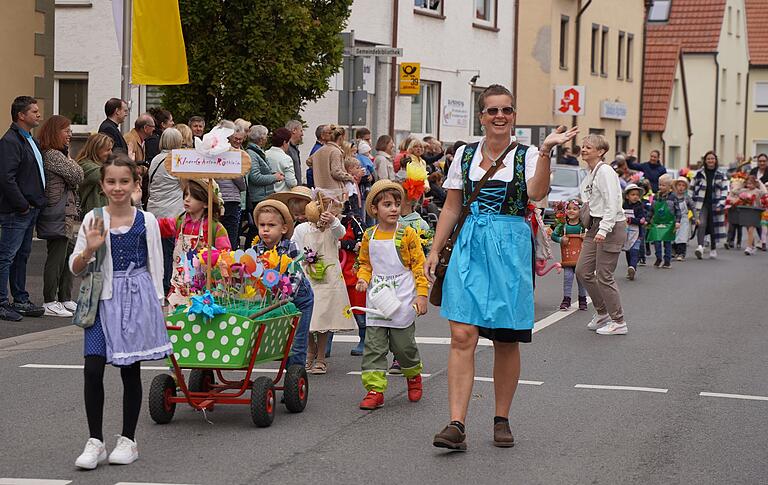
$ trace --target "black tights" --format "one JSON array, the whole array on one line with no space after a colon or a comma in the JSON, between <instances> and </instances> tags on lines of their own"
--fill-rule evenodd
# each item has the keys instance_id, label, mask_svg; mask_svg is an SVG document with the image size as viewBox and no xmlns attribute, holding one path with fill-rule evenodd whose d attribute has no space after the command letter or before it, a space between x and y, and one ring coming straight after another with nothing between
<instances>
[{"instance_id":1,"label":"black tights","mask_svg":"<svg viewBox=\"0 0 768 485\"><path fill-rule=\"evenodd\" d=\"M89 427L90 436L104 442L102 430L104 399L104 390L103 379L106 360L103 356L90 355L85 357L84 374L84 393L86 413ZM141 407L142 393L142 385L140 375L140 362L120 368L123 385L123 423L122 436L134 440L136 428Z\"/></svg>"}]
</instances>

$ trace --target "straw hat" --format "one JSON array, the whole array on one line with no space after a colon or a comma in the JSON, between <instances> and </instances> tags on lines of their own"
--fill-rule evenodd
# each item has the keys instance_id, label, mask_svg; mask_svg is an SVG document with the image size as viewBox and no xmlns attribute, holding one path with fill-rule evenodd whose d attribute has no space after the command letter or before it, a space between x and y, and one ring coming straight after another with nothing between
<instances>
[{"instance_id":1,"label":"straw hat","mask_svg":"<svg viewBox=\"0 0 768 485\"><path fill-rule=\"evenodd\" d=\"M681 176L676 179L675 179L673 183L675 186L679 183L684 183L687 189L690 185L690 182L688 178L684 176Z\"/></svg>"},{"instance_id":2,"label":"straw hat","mask_svg":"<svg viewBox=\"0 0 768 485\"><path fill-rule=\"evenodd\" d=\"M270 199L265 199L256 206L253 213L254 222L257 222L257 215L260 210L265 207L271 207L277 210L282 216L285 222L288 227L288 231L285 236L287 238L291 238L294 231L294 221L287 206L282 201Z\"/></svg>"},{"instance_id":3,"label":"straw hat","mask_svg":"<svg viewBox=\"0 0 768 485\"><path fill-rule=\"evenodd\" d=\"M386 179L382 179L374 183L367 196L365 203L365 208L368 215L374 218L373 209L373 202L378 194L385 190L395 190L399 192L402 198L405 198L404 190L401 185Z\"/></svg>"},{"instance_id":4,"label":"straw hat","mask_svg":"<svg viewBox=\"0 0 768 485\"><path fill-rule=\"evenodd\" d=\"M295 186L288 191L284 191L271 194L266 198L269 199L277 200L287 205L289 200L297 198L309 201L313 200L313 194L311 189L307 187L303 186Z\"/></svg>"},{"instance_id":5,"label":"straw hat","mask_svg":"<svg viewBox=\"0 0 768 485\"><path fill-rule=\"evenodd\" d=\"M641 197L646 194L644 193L646 192L644 188L634 183L629 183L625 188L623 192L625 196L629 191L636 190L640 191Z\"/></svg>"}]
</instances>

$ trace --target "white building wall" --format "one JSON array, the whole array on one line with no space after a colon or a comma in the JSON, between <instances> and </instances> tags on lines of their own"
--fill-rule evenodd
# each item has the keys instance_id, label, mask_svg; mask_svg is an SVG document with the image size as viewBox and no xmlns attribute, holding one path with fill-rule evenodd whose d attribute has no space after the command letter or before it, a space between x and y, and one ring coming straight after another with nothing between
<instances>
[{"instance_id":1,"label":"white building wall","mask_svg":"<svg viewBox=\"0 0 768 485\"><path fill-rule=\"evenodd\" d=\"M64 7L57 5L55 11L55 43L54 70L58 73L88 73L88 124L72 126L74 132L95 132L105 118L104 105L109 98L120 97L121 67L121 56L117 41L112 11L112 2L108 0L91 0L92 7ZM132 91L133 107L130 121L131 125L139 113L139 90L135 87Z\"/></svg>"}]
</instances>

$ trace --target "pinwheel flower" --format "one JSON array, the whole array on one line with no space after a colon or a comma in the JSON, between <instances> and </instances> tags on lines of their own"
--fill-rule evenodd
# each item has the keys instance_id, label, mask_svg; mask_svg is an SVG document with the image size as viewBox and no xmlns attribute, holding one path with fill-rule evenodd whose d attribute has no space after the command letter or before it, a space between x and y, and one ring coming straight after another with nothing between
<instances>
[{"instance_id":1,"label":"pinwheel flower","mask_svg":"<svg viewBox=\"0 0 768 485\"><path fill-rule=\"evenodd\" d=\"M263 284L268 288L272 288L279 283L280 278L280 274L276 270L272 269L266 269L262 277Z\"/></svg>"}]
</instances>

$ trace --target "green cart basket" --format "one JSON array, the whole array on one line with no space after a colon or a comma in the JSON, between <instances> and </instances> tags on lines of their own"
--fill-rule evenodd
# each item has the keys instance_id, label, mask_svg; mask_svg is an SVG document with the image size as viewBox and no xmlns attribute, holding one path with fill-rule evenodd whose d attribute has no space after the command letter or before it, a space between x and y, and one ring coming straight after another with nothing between
<instances>
[{"instance_id":1,"label":"green cart basket","mask_svg":"<svg viewBox=\"0 0 768 485\"><path fill-rule=\"evenodd\" d=\"M186 403L197 410L212 410L216 404L237 404L250 405L251 416L255 426L268 427L273 423L275 410L275 390L283 391L285 405L289 412L302 412L307 404L309 389L306 369L300 364L285 367L301 314L291 302L283 301L250 315L246 312L221 314L210 318L195 313L177 313L166 317L166 325L174 352L169 358L176 378L169 374L157 375L152 381L149 393L149 409L152 419L160 425L172 421L177 403ZM254 365L280 361L280 367L274 379L264 376L252 379ZM223 371L245 371L245 376L239 380L230 380L224 377ZM186 380L182 369L191 369ZM243 396L250 389L250 398ZM283 386L279 385L284 373Z\"/></svg>"}]
</instances>

